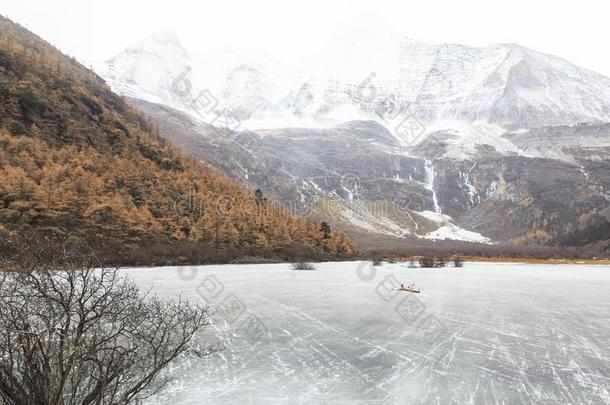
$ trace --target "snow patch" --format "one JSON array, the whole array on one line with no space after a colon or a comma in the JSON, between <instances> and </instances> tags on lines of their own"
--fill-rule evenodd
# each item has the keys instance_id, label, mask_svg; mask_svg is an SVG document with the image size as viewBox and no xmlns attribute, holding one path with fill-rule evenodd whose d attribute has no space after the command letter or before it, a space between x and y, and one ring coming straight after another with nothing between
<instances>
[{"instance_id":1,"label":"snow patch","mask_svg":"<svg viewBox=\"0 0 610 405\"><path fill-rule=\"evenodd\" d=\"M447 240L445 239L482 243L490 243L490 239L485 237L479 233L474 232L466 230L454 224L449 223L442 226L436 230L428 233L423 238L434 240Z\"/></svg>"},{"instance_id":2,"label":"snow patch","mask_svg":"<svg viewBox=\"0 0 610 405\"><path fill-rule=\"evenodd\" d=\"M466 230L454 224L453 220L450 216L430 211L419 211L417 214L434 222L439 224L439 228L424 235L422 238L434 240L442 240L446 239L484 243L491 243L490 239L476 232Z\"/></svg>"}]
</instances>

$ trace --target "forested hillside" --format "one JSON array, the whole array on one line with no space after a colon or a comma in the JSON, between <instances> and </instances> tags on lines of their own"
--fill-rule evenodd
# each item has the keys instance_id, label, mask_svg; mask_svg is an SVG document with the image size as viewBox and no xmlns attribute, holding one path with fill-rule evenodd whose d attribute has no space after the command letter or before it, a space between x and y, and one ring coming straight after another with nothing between
<instances>
[{"instance_id":1,"label":"forested hillside","mask_svg":"<svg viewBox=\"0 0 610 405\"><path fill-rule=\"evenodd\" d=\"M121 249L133 251L139 248L157 249L150 255L171 256L172 247L188 258L226 259L246 255L316 255L327 257L350 254L353 250L351 243L342 234L322 232L318 223L297 219L278 205L245 188L209 166L186 156L166 140L156 127L109 89L100 78L74 60L67 57L32 33L0 16L0 231L4 236L36 230L71 238L96 237L120 243Z\"/></svg>"}]
</instances>

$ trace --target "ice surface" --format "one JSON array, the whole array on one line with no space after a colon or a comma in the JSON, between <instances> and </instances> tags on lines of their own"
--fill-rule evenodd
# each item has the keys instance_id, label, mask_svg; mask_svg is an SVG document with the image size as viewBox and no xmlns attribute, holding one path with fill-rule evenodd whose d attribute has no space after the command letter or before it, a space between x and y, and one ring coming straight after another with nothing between
<instances>
[{"instance_id":1,"label":"ice surface","mask_svg":"<svg viewBox=\"0 0 610 405\"><path fill-rule=\"evenodd\" d=\"M147 402L151 404L315 404L319 403L398 404L521 404L610 404L610 266L497 264L466 263L464 268L413 269L404 264L387 264L374 268L360 262L317 264L317 271L292 271L289 264L239 265L125 270L136 282L162 296L206 297L219 311L209 339L220 339L227 348L213 357L185 362L171 369L176 380L162 393ZM396 283L413 283L423 290L421 294L400 293L392 289ZM252 316L257 317L263 326L257 328Z\"/></svg>"}]
</instances>

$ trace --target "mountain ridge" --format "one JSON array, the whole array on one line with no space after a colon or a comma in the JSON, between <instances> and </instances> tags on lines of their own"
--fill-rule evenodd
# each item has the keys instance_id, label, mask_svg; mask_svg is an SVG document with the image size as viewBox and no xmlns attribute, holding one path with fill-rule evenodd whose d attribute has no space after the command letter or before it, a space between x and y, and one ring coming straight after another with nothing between
<instances>
[{"instance_id":1,"label":"mountain ridge","mask_svg":"<svg viewBox=\"0 0 610 405\"><path fill-rule=\"evenodd\" d=\"M589 69L583 69L564 59L515 44L494 44L482 47L445 44L431 45L418 41L392 36L382 52L372 37L365 44L350 42L344 38L337 40L347 42L346 46L332 42L328 49L343 49L339 52L322 51L311 64L321 63L328 67L320 73L307 73L307 67L296 73L291 68L273 67L256 56L230 62L222 69L190 59L179 61L182 68L167 74L175 79L187 68L191 69L189 82L193 87L191 98L196 97L198 90L209 89L220 104L236 111L245 129L257 129L287 127L323 127L349 120L376 119L374 105L385 98L394 98L426 125L445 120L479 121L511 130L541 126L610 121L610 79ZM124 83L138 83L142 78L119 69L111 70L107 65L98 67L98 71L119 91ZM131 88L124 95L164 104L191 113L183 101L166 95L167 91L161 83L165 95L155 98ZM373 100L355 101L354 96L362 85L374 87L379 97ZM237 80L230 72L238 66L248 69L248 74ZM532 92L532 86L545 88L548 95L542 97L540 92ZM141 62L133 58L122 62L137 67ZM353 110L347 117L338 112L350 106ZM223 60L222 54L212 54L213 59ZM272 81L283 81L280 86ZM548 86L552 79L554 86Z\"/></svg>"},{"instance_id":2,"label":"mountain ridge","mask_svg":"<svg viewBox=\"0 0 610 405\"><path fill-rule=\"evenodd\" d=\"M393 236L407 245L416 238L506 242L521 244L599 244L601 250L606 249L610 234L596 229L610 224L610 183L606 182L610 168L604 148L610 148L610 132L607 124L592 126L557 127L531 131L530 156L501 153L488 145L480 145L475 155L466 159L444 157L435 140L427 139L412 153L403 152L386 129L375 122L350 122L328 129L282 129L236 132L207 125L171 108L134 99L129 99L176 138L176 142L199 158L207 160L240 181L262 189L297 212L309 213L332 219L332 224L364 244L380 235ZM577 137L584 133L599 137L598 143L589 148L580 146ZM549 148L546 133L562 133L563 142ZM506 133L506 142L519 146L523 134ZM545 151L531 156L535 149ZM571 145L569 149L562 149L562 144Z\"/></svg>"}]
</instances>

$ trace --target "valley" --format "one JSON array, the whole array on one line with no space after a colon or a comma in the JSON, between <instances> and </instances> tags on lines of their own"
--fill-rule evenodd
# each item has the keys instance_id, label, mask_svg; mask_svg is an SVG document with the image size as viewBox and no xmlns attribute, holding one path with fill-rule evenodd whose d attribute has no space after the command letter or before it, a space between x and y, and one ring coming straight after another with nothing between
<instances>
[{"instance_id":1,"label":"valley","mask_svg":"<svg viewBox=\"0 0 610 405\"><path fill-rule=\"evenodd\" d=\"M610 404L610 64L604 59L608 26L604 4L513 1L502 6L485 2L307 1L139 2L31 2L4 0L0 17L0 405L323 404Z\"/></svg>"}]
</instances>

